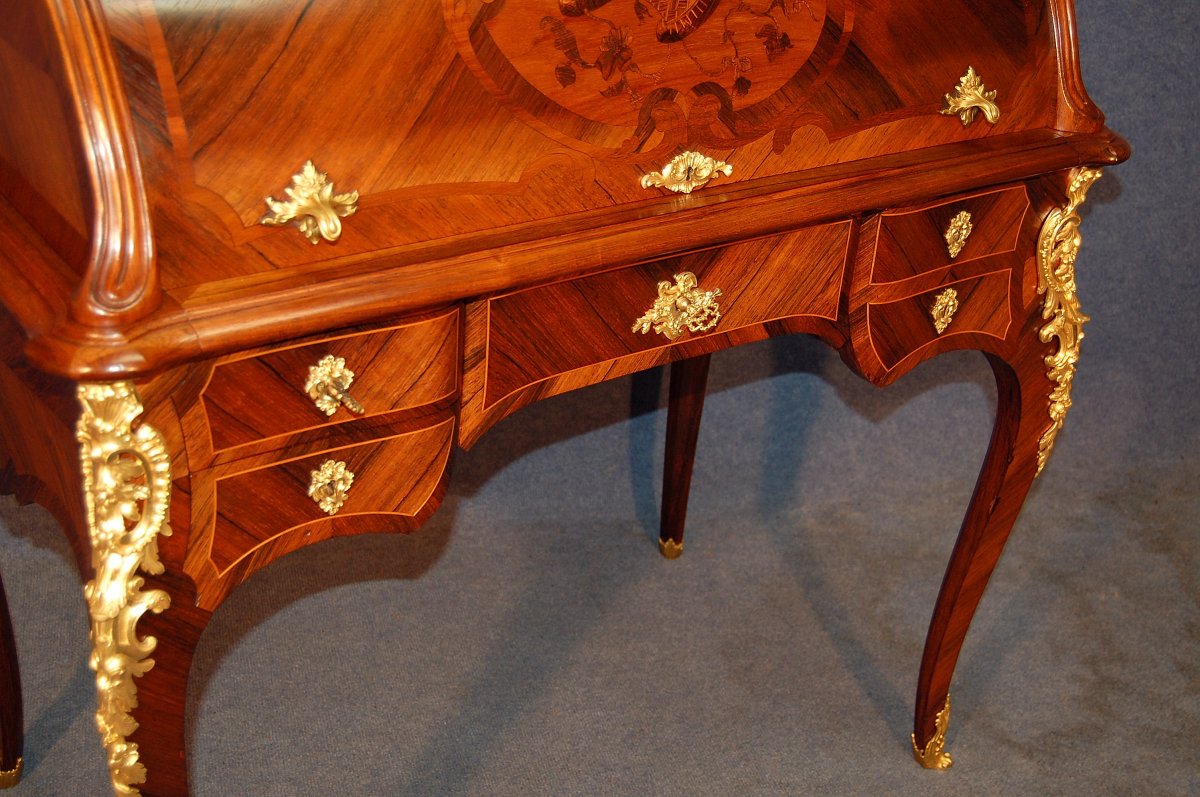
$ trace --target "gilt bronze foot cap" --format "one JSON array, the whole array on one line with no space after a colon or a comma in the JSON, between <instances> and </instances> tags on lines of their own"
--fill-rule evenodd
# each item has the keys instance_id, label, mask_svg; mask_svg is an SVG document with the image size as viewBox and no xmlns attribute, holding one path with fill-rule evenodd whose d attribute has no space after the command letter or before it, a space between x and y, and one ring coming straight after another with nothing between
<instances>
[{"instance_id":1,"label":"gilt bronze foot cap","mask_svg":"<svg viewBox=\"0 0 1200 797\"><path fill-rule=\"evenodd\" d=\"M18 758L15 767L11 770L0 770L0 789L5 789L15 787L19 782L21 777L23 766L23 758Z\"/></svg>"},{"instance_id":2,"label":"gilt bronze foot cap","mask_svg":"<svg viewBox=\"0 0 1200 797\"><path fill-rule=\"evenodd\" d=\"M950 697L948 694L944 706L937 714L935 720L935 733L923 748L919 747L915 733L911 734L914 758L924 767L928 769L944 770L949 768L953 763L951 755L944 751L946 733L950 716Z\"/></svg>"},{"instance_id":3,"label":"gilt bronze foot cap","mask_svg":"<svg viewBox=\"0 0 1200 797\"><path fill-rule=\"evenodd\" d=\"M683 552L683 543L668 539L660 539L659 544L660 554L667 559L674 559L679 557Z\"/></svg>"}]
</instances>

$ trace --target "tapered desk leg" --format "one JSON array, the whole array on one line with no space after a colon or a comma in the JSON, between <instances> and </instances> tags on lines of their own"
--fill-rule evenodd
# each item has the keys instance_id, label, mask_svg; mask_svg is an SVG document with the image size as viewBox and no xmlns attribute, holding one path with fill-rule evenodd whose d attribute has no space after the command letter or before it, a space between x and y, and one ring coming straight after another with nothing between
<instances>
[{"instance_id":1,"label":"tapered desk leg","mask_svg":"<svg viewBox=\"0 0 1200 797\"><path fill-rule=\"evenodd\" d=\"M23 708L20 675L12 627L2 580L0 578L0 788L8 788L16 785L20 779L22 767L23 727Z\"/></svg>"},{"instance_id":2,"label":"tapered desk leg","mask_svg":"<svg viewBox=\"0 0 1200 797\"><path fill-rule=\"evenodd\" d=\"M673 362L670 381L660 528L660 551L665 558L676 558L682 553L684 529L696 446L703 408L707 378L711 355Z\"/></svg>"}]
</instances>

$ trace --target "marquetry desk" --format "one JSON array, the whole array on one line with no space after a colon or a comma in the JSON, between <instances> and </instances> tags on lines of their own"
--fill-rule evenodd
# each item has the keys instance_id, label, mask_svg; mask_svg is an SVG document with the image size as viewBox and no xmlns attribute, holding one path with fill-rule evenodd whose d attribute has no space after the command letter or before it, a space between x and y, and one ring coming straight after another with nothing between
<instances>
[{"instance_id":1,"label":"marquetry desk","mask_svg":"<svg viewBox=\"0 0 1200 797\"><path fill-rule=\"evenodd\" d=\"M64 525L87 583L100 729L118 794L187 795L183 706L192 654L213 611L241 581L286 552L338 535L416 530L440 503L452 447L472 445L498 419L540 398L671 362L661 553L678 556L710 353L777 334L810 333L836 348L854 371L882 386L943 351L974 348L988 356L999 388L994 436L936 602L918 678L912 748L921 765L945 768L950 678L975 608L1032 481L1043 467L1068 408L1084 321L1074 287L1080 205L1099 168L1129 156L1081 85L1071 0L924 3L917 0L410 0L276 0L191 4L168 0L13 0L0 33L0 320L7 343L0 361L0 460L5 488L50 507ZM22 730L19 679L6 610L0 612L0 779L19 778Z\"/></svg>"}]
</instances>

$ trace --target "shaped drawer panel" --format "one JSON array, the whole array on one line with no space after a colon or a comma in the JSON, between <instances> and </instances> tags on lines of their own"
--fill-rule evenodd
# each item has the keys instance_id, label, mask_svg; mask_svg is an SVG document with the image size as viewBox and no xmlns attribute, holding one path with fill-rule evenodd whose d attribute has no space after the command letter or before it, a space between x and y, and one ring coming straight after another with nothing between
<instances>
[{"instance_id":1,"label":"shaped drawer panel","mask_svg":"<svg viewBox=\"0 0 1200 797\"><path fill-rule=\"evenodd\" d=\"M870 271L870 282L875 284L899 281L955 264L1015 250L1023 221L1031 205L1023 185L953 198L917 208L885 212L864 223L864 241L875 240L874 258ZM952 248L946 234L953 227L957 227L959 248ZM969 230L962 241L962 232L969 228Z\"/></svg>"},{"instance_id":2,"label":"shaped drawer panel","mask_svg":"<svg viewBox=\"0 0 1200 797\"><path fill-rule=\"evenodd\" d=\"M281 554L280 546L290 549L331 536L328 520L350 523L365 516L392 515L401 528L403 519L418 516L435 497L435 492L444 473L453 441L454 420L448 419L434 426L377 441L339 448L217 479L215 487L215 515L208 558L220 578L245 559L255 556L266 561ZM336 484L310 495L314 476L327 463L341 463L338 472L352 474L347 487L335 496ZM323 507L319 502L326 494L335 498ZM286 540L299 534L300 540Z\"/></svg>"},{"instance_id":3,"label":"shaped drawer panel","mask_svg":"<svg viewBox=\"0 0 1200 797\"><path fill-rule=\"evenodd\" d=\"M518 291L479 302L469 308L462 422L465 445L469 445L486 425L529 401L678 359L761 338L777 332L821 332L834 328L847 258L850 222L816 227ZM709 331L685 331L673 339L651 329L644 333L634 330L635 322L655 305L661 282L673 286L676 274L693 273L701 291L718 291L719 319Z\"/></svg>"},{"instance_id":4,"label":"shaped drawer panel","mask_svg":"<svg viewBox=\"0 0 1200 797\"><path fill-rule=\"evenodd\" d=\"M894 370L910 357L925 358L940 350L971 345L971 338L981 334L1003 341L1011 324L1009 293L1011 270L1003 269L976 277L958 280L901 300L870 304L865 308L870 347L878 361L886 371ZM947 303L955 305L949 316L936 308ZM939 318L944 327L939 331Z\"/></svg>"},{"instance_id":5,"label":"shaped drawer panel","mask_svg":"<svg viewBox=\"0 0 1200 797\"><path fill-rule=\"evenodd\" d=\"M320 426L345 423L398 410L418 407L453 396L457 389L458 359L458 311L451 311L435 317L371 332L329 338L318 342L280 348L218 363L201 397L212 435L213 450L217 452L255 441ZM344 391L360 406L361 412L352 411L345 403L337 406L329 416L306 391L311 368L319 365L325 357L341 358L353 377Z\"/></svg>"}]
</instances>

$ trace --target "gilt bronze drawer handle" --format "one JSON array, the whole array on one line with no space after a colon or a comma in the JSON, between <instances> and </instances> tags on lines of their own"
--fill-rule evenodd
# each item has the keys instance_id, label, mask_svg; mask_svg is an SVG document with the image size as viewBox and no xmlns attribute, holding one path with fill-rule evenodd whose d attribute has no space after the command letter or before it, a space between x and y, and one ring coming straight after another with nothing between
<instances>
[{"instance_id":1,"label":"gilt bronze drawer handle","mask_svg":"<svg viewBox=\"0 0 1200 797\"><path fill-rule=\"evenodd\" d=\"M1000 110L994 101L997 94L996 90L987 91L982 81L973 68L969 66L967 71L953 92L945 95L946 107L941 110L941 114L959 116L964 126L969 125L976 117L978 111L982 110L987 121L992 124L996 123L1000 116Z\"/></svg>"},{"instance_id":2,"label":"gilt bronze drawer handle","mask_svg":"<svg viewBox=\"0 0 1200 797\"><path fill-rule=\"evenodd\" d=\"M658 297L651 308L633 323L632 331L645 334L651 330L673 340L682 335L685 329L695 333L711 331L720 319L720 309L716 299L722 295L720 289L705 291L699 289L697 279L692 272L684 272L674 276L675 284L666 281L658 282Z\"/></svg>"},{"instance_id":3,"label":"gilt bronze drawer handle","mask_svg":"<svg viewBox=\"0 0 1200 797\"><path fill-rule=\"evenodd\" d=\"M311 478L308 494L317 504L321 510L332 516L340 510L346 499L354 479L354 474L347 469L345 461L326 460L319 469L311 472Z\"/></svg>"},{"instance_id":4,"label":"gilt bronze drawer handle","mask_svg":"<svg viewBox=\"0 0 1200 797\"><path fill-rule=\"evenodd\" d=\"M934 305L930 311L937 334L940 335L947 329L959 307L957 292L952 288L947 288L936 297Z\"/></svg>"},{"instance_id":5,"label":"gilt bronze drawer handle","mask_svg":"<svg viewBox=\"0 0 1200 797\"><path fill-rule=\"evenodd\" d=\"M260 223L269 226L281 226L293 222L305 237L314 245L322 238L331 242L338 240L342 230L341 217L349 216L357 210L358 191L334 194L334 189L326 174L317 170L311 159L305 163L301 170L292 176L292 184L284 190L288 198L283 202L267 196L264 200L271 211L260 219Z\"/></svg>"},{"instance_id":6,"label":"gilt bronze drawer handle","mask_svg":"<svg viewBox=\"0 0 1200 797\"><path fill-rule=\"evenodd\" d=\"M327 415L332 416L340 406L344 406L352 412L358 414L363 414L365 410L362 405L347 392L354 379L354 372L345 367L345 359L326 354L316 365L309 368L309 374L304 388L317 407Z\"/></svg>"},{"instance_id":7,"label":"gilt bronze drawer handle","mask_svg":"<svg viewBox=\"0 0 1200 797\"><path fill-rule=\"evenodd\" d=\"M693 151L687 151L678 155L662 168L662 172L650 172L642 177L640 183L643 188L655 187L664 187L672 191L687 194L696 188L701 187L719 174L731 176L733 169L732 165L703 155Z\"/></svg>"},{"instance_id":8,"label":"gilt bronze drawer handle","mask_svg":"<svg viewBox=\"0 0 1200 797\"><path fill-rule=\"evenodd\" d=\"M951 259L955 259L964 247L973 230L971 214L967 211L960 211L951 221L944 235L948 250Z\"/></svg>"}]
</instances>

